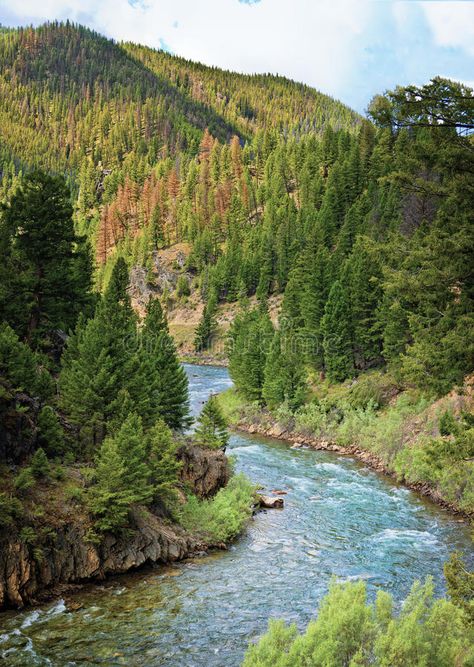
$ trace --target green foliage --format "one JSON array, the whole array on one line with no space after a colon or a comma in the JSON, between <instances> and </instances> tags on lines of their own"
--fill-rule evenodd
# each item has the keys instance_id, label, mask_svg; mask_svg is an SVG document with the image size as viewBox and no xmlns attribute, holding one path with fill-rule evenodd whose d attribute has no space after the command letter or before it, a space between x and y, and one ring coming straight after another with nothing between
<instances>
[{"instance_id":1,"label":"green foliage","mask_svg":"<svg viewBox=\"0 0 474 667\"><path fill-rule=\"evenodd\" d=\"M51 406L47 405L40 410L37 423L39 432L38 435L38 443L45 451L50 456L57 456L63 454L65 449L65 443L64 432L57 415Z\"/></svg>"},{"instance_id":2,"label":"green foliage","mask_svg":"<svg viewBox=\"0 0 474 667\"><path fill-rule=\"evenodd\" d=\"M202 317L197 327L195 332L194 347L196 352L201 352L208 349L211 345L212 339L216 331L217 324L216 320L217 304L217 297L214 290L209 296L205 305Z\"/></svg>"},{"instance_id":3,"label":"green foliage","mask_svg":"<svg viewBox=\"0 0 474 667\"><path fill-rule=\"evenodd\" d=\"M74 484L70 484L65 487L64 491L66 499L76 502L82 503L84 499L84 490L80 487Z\"/></svg>"},{"instance_id":4,"label":"green foliage","mask_svg":"<svg viewBox=\"0 0 474 667\"><path fill-rule=\"evenodd\" d=\"M264 374L264 382L262 388L262 397L270 409L276 407L281 403L285 402L291 410L295 410L303 404L307 390L302 351L299 348L298 341L287 332L276 331L266 359Z\"/></svg>"},{"instance_id":5,"label":"green foliage","mask_svg":"<svg viewBox=\"0 0 474 667\"><path fill-rule=\"evenodd\" d=\"M1 276L0 309L2 319L10 323L20 335L34 346L39 347L43 334L55 329L69 330L75 323L78 313L85 309L88 303L91 278L90 266L84 264L82 250L74 233L70 195L63 178L50 176L39 171L24 176L19 187L2 210L0 231L4 253Z\"/></svg>"},{"instance_id":6,"label":"green foliage","mask_svg":"<svg viewBox=\"0 0 474 667\"><path fill-rule=\"evenodd\" d=\"M428 579L423 585L416 581L398 616L394 612L394 607L391 595L379 590L375 604L367 604L366 584L362 582L339 584L333 581L326 597L322 600L316 621L311 621L303 634L299 634L294 626L287 627L280 621L271 621L268 633L254 646L249 647L243 663L243 667L302 667L307 665L326 667L374 665L389 667L404 667L408 665L436 665L440 667L472 664L472 632L467 626L464 613L449 601L434 599L432 582Z\"/></svg>"},{"instance_id":7,"label":"green foliage","mask_svg":"<svg viewBox=\"0 0 474 667\"><path fill-rule=\"evenodd\" d=\"M185 372L179 361L174 343L169 333L166 318L163 313L159 299L153 299L149 301L140 340L139 359L141 369L137 379L137 388L145 391L145 398L148 402L148 412L144 415L145 425L155 422L157 416L161 417L171 429L181 429L190 424L189 411L188 383Z\"/></svg>"},{"instance_id":8,"label":"green foliage","mask_svg":"<svg viewBox=\"0 0 474 667\"><path fill-rule=\"evenodd\" d=\"M4 492L0 492L0 528L4 529L14 524L23 514L23 508L21 502L13 496L11 496Z\"/></svg>"},{"instance_id":9,"label":"green foliage","mask_svg":"<svg viewBox=\"0 0 474 667\"><path fill-rule=\"evenodd\" d=\"M14 484L15 488L20 494L24 493L30 489L35 483L35 478L32 471L30 467L22 468L14 479Z\"/></svg>"},{"instance_id":10,"label":"green foliage","mask_svg":"<svg viewBox=\"0 0 474 667\"><path fill-rule=\"evenodd\" d=\"M412 482L426 482L436 489L444 499L468 513L472 512L474 508L474 479L473 475L474 463L474 431L469 422L457 422L452 419L452 413L444 413L450 414L449 427L454 429L455 433L441 438L420 439L413 446L405 448L398 453L393 463L395 471L400 478Z\"/></svg>"},{"instance_id":11,"label":"green foliage","mask_svg":"<svg viewBox=\"0 0 474 667\"><path fill-rule=\"evenodd\" d=\"M46 400L52 396L54 389L54 383L45 366L45 359L19 340L17 335L9 325L4 322L0 324L0 373L8 382L14 390L24 391L33 396L37 396Z\"/></svg>"},{"instance_id":12,"label":"green foliage","mask_svg":"<svg viewBox=\"0 0 474 667\"><path fill-rule=\"evenodd\" d=\"M228 425L221 410L219 402L215 395L211 395L200 414L194 435L194 439L197 445L213 449L226 448L229 438L229 434L227 429Z\"/></svg>"},{"instance_id":13,"label":"green foliage","mask_svg":"<svg viewBox=\"0 0 474 667\"><path fill-rule=\"evenodd\" d=\"M108 437L103 441L97 457L94 483L87 492L87 505L89 510L94 517L94 527L97 532L116 531L122 529L127 525L130 507L137 503L143 504L151 501L153 490L149 483L149 472L146 464L145 445L140 419L137 415L131 414L114 437Z\"/></svg>"},{"instance_id":14,"label":"green foliage","mask_svg":"<svg viewBox=\"0 0 474 667\"><path fill-rule=\"evenodd\" d=\"M252 514L252 510L255 500L255 491L253 486L243 474L233 476L227 486L221 489L212 499L200 500L193 496L188 497L187 503L180 508L179 519L181 525L189 531L198 533L211 543L227 542L237 536L243 529Z\"/></svg>"},{"instance_id":15,"label":"green foliage","mask_svg":"<svg viewBox=\"0 0 474 667\"><path fill-rule=\"evenodd\" d=\"M50 470L50 464L47 456L43 448L39 447L34 454L31 459L30 464L31 471L34 477L38 479L44 478L49 476Z\"/></svg>"},{"instance_id":16,"label":"green foliage","mask_svg":"<svg viewBox=\"0 0 474 667\"><path fill-rule=\"evenodd\" d=\"M264 380L265 363L274 333L273 327L265 308L245 311L237 316L230 330L228 343L229 353L229 370L232 378L239 392L249 400L261 400Z\"/></svg>"},{"instance_id":17,"label":"green foliage","mask_svg":"<svg viewBox=\"0 0 474 667\"><path fill-rule=\"evenodd\" d=\"M183 275L179 275L176 288L176 295L178 298L187 297L191 294L191 291L188 279Z\"/></svg>"},{"instance_id":18,"label":"green foliage","mask_svg":"<svg viewBox=\"0 0 474 667\"><path fill-rule=\"evenodd\" d=\"M455 434L458 429L458 425L456 421L452 412L446 411L440 416L439 422L439 427L440 435L444 436L448 436L452 434Z\"/></svg>"},{"instance_id":19,"label":"green foliage","mask_svg":"<svg viewBox=\"0 0 474 667\"><path fill-rule=\"evenodd\" d=\"M458 607L464 611L470 624L474 626L474 572L468 570L467 566L460 553L454 551L444 566L444 572L447 583L447 589L450 600Z\"/></svg>"},{"instance_id":20,"label":"green foliage","mask_svg":"<svg viewBox=\"0 0 474 667\"><path fill-rule=\"evenodd\" d=\"M217 400L226 422L230 425L237 423L240 417L242 412L246 407L245 401L243 399L238 393L234 387L232 387L217 395Z\"/></svg>"},{"instance_id":21,"label":"green foliage","mask_svg":"<svg viewBox=\"0 0 474 667\"><path fill-rule=\"evenodd\" d=\"M386 373L382 373L379 371L373 371L360 376L357 381L350 389L348 397L348 402L352 407L364 409L370 404L379 408L385 406L391 397L395 395L398 391L397 385L392 376Z\"/></svg>"},{"instance_id":22,"label":"green foliage","mask_svg":"<svg viewBox=\"0 0 474 667\"><path fill-rule=\"evenodd\" d=\"M341 282L337 281L332 286L325 308L324 316L321 323L325 364L328 377L334 381L343 381L353 373L354 369L353 349L352 344L353 336L351 324L350 309L347 291Z\"/></svg>"},{"instance_id":23,"label":"green foliage","mask_svg":"<svg viewBox=\"0 0 474 667\"><path fill-rule=\"evenodd\" d=\"M177 457L177 446L170 429L163 420L158 420L147 434L147 463L149 470L149 482L152 488L152 493L153 501L159 501L167 505L173 504L176 498L176 493L175 488L177 484L179 471L181 467L181 463Z\"/></svg>"}]
</instances>

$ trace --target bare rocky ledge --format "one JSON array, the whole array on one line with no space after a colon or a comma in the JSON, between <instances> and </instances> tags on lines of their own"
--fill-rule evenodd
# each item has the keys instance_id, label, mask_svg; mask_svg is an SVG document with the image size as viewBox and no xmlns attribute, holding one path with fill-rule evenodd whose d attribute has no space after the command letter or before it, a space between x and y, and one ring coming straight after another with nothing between
<instances>
[{"instance_id":1,"label":"bare rocky ledge","mask_svg":"<svg viewBox=\"0 0 474 667\"><path fill-rule=\"evenodd\" d=\"M90 524L78 515L74 520L66 511L63 517L57 517L55 528L41 538L40 555L23 541L16 530L3 531L0 535L0 609L11 607L18 608L54 597L79 584L134 570L147 564L170 563L194 556L211 547L223 548L223 544L204 544L177 526L156 514L138 507L131 512L131 528L121 536L106 534L97 545L88 538ZM179 452L183 461L182 480L184 486L190 488L201 497L210 497L228 482L230 472L227 459L222 452L200 449L193 446L186 446Z\"/></svg>"}]
</instances>

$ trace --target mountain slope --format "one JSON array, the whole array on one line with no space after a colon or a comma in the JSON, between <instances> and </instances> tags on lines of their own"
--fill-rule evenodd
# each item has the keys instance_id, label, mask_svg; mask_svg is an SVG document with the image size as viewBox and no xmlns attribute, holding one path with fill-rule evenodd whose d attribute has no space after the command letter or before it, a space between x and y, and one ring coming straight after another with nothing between
<instances>
[{"instance_id":1,"label":"mountain slope","mask_svg":"<svg viewBox=\"0 0 474 667\"><path fill-rule=\"evenodd\" d=\"M4 29L0 34L0 128L2 139L1 152L5 169L11 160L17 166L37 166L56 171L68 171L76 175L87 158L109 170L127 161L131 170L153 165L162 157L184 149L196 152L203 130L207 127L213 136L224 142L237 133L243 140L259 129L273 127L279 130L299 127L298 131L320 131L328 122L348 128L358 122L358 116L342 105L306 87L272 76L246 77L194 64L158 51L131 45L120 45L86 28L71 24L50 23L37 28ZM198 92L200 79L205 79L205 93ZM257 93L260 98L257 107L254 100ZM274 113L276 121L268 121Z\"/></svg>"}]
</instances>

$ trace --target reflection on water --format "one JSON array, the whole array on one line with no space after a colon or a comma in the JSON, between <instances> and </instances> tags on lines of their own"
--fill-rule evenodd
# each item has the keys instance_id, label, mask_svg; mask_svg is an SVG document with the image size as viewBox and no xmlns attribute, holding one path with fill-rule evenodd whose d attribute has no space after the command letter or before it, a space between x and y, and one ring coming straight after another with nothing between
<instances>
[{"instance_id":1,"label":"reflection on water","mask_svg":"<svg viewBox=\"0 0 474 667\"><path fill-rule=\"evenodd\" d=\"M189 562L119 577L100 586L89 586L74 597L81 607L70 613L62 601L23 613L13 612L0 616L0 654L5 665L113 665L185 667L232 667L239 664L247 643L265 631L269 617L282 617L303 627L314 613L332 574L342 580L365 579L372 594L382 586L400 599L406 595L413 579L433 574L439 592L443 592L442 565L451 549L470 549L469 530L450 515L365 468L352 459L327 452L293 450L282 443L252 436L232 435L230 449L237 462L237 468L268 489L285 488L285 510L262 513L253 519L246 534L228 550ZM198 414L209 393L223 390L231 385L226 369L188 366L193 414Z\"/></svg>"}]
</instances>

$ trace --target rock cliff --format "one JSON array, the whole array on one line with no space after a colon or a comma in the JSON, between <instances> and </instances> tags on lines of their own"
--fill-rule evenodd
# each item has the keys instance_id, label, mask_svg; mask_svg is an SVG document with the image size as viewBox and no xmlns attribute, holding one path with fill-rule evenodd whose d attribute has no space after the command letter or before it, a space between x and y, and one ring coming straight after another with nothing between
<instances>
[{"instance_id":1,"label":"rock cliff","mask_svg":"<svg viewBox=\"0 0 474 667\"><path fill-rule=\"evenodd\" d=\"M35 542L34 547L15 529L0 531L0 609L10 607L20 607L52 596L75 584L95 579L99 580L109 575L123 573L147 564L172 562L191 556L213 545L205 545L179 527L143 508L137 507L131 514L130 529L121 536L106 534L98 544L89 540L90 522L79 513L75 514L65 508L63 516L55 516L54 529L37 531L40 536ZM182 479L197 495L204 497L211 496L229 480L228 460L222 452L202 450L194 446L183 446L179 454L183 460Z\"/></svg>"}]
</instances>

